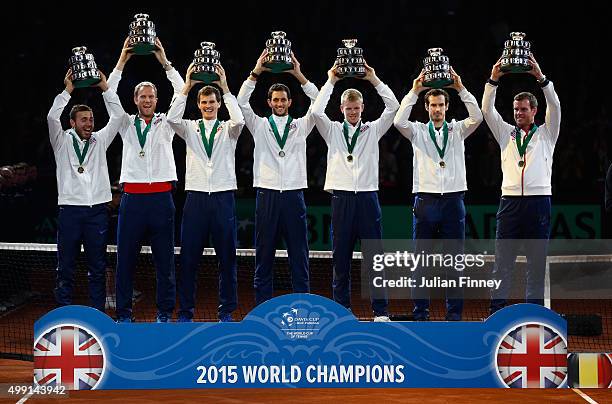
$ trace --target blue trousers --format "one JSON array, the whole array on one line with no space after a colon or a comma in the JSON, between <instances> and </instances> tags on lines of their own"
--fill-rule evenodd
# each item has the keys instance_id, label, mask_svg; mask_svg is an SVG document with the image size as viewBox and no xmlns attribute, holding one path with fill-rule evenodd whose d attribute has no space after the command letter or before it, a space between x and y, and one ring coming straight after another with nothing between
<instances>
[{"instance_id":1,"label":"blue trousers","mask_svg":"<svg viewBox=\"0 0 612 404\"><path fill-rule=\"evenodd\" d=\"M440 239L449 240L444 245L444 253L457 254L463 254L463 241L465 237L465 218L466 214L463 191L445 194L437 194L419 193L415 195L413 210L413 239L417 240L416 245L417 254L423 251L428 252L428 240ZM463 307L463 292L461 288L447 288L446 293L446 319L456 321L461 320ZM429 308L430 300L428 291L423 288L412 289L414 305L413 314L415 320L425 320L429 318ZM458 275L452 268L446 271L447 279L455 279ZM418 278L427 275L417 269L414 274Z\"/></svg>"},{"instance_id":2,"label":"blue trousers","mask_svg":"<svg viewBox=\"0 0 612 404\"><path fill-rule=\"evenodd\" d=\"M310 289L309 281L308 238L306 207L302 190L280 191L258 188L256 194L255 242L256 248L256 264L254 280L255 297L257 305L268 300L273 297L273 263L275 255L277 241L280 235L284 240L287 248L293 293L309 293Z\"/></svg>"},{"instance_id":3,"label":"blue trousers","mask_svg":"<svg viewBox=\"0 0 612 404\"><path fill-rule=\"evenodd\" d=\"M551 196L534 196L514 197L502 196L496 218L497 225L496 232L496 244L495 263L493 267L493 279L502 281L499 290L492 290L492 296L490 308L491 314L505 306L511 290L513 271L520 243L514 240L529 239L524 245L527 260L526 275L526 302L543 305L546 260L548 249L548 240L550 236L551 204Z\"/></svg>"},{"instance_id":4,"label":"blue trousers","mask_svg":"<svg viewBox=\"0 0 612 404\"><path fill-rule=\"evenodd\" d=\"M59 206L57 239L58 247L58 264L56 280L56 286L54 290L56 301L60 306L72 304L72 299L76 261L80 252L81 244L83 244L88 266L88 283L91 306L103 312L105 308L106 292L105 281L107 237L108 229L108 214L105 203L92 206L85 206L63 205Z\"/></svg>"},{"instance_id":5,"label":"blue trousers","mask_svg":"<svg viewBox=\"0 0 612 404\"><path fill-rule=\"evenodd\" d=\"M219 264L219 303L218 312L220 317L227 314L231 314L237 307L237 268L236 255L237 235L234 192L230 191L208 193L204 192L188 191L184 207L181 230L181 244L180 267L178 282L179 303L180 307L179 316L191 319L194 313L197 282L197 274L204 247L209 247L209 239L211 235L214 248Z\"/></svg>"},{"instance_id":6,"label":"blue trousers","mask_svg":"<svg viewBox=\"0 0 612 404\"><path fill-rule=\"evenodd\" d=\"M153 260L156 270L156 299L158 315L171 316L174 308L176 296L175 283L174 240L174 224L175 208L171 192L162 192L147 194L136 194L124 193L121 199L117 237L118 242L116 280L116 313L118 318L132 317L133 275L145 235L150 237Z\"/></svg>"},{"instance_id":7,"label":"blue trousers","mask_svg":"<svg viewBox=\"0 0 612 404\"><path fill-rule=\"evenodd\" d=\"M331 229L333 256L333 280L332 287L334 300L347 308L351 308L351 265L354 246L357 239L364 240L382 240L382 215L377 192L365 192L333 191L331 207L332 211ZM371 289L371 304L375 316L387 316L388 298L379 298L380 291L375 292ZM372 289L373 271L369 271L369 284ZM371 262L371 257L363 256L364 262ZM376 253L382 253L382 243L379 249Z\"/></svg>"}]
</instances>

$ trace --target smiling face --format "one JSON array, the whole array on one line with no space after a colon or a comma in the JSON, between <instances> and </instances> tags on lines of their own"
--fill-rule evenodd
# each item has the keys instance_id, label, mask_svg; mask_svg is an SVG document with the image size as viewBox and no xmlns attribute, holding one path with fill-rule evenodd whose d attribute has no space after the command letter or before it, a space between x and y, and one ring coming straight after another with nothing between
<instances>
[{"instance_id":1,"label":"smiling face","mask_svg":"<svg viewBox=\"0 0 612 404\"><path fill-rule=\"evenodd\" d=\"M134 97L134 101L138 109L140 117L145 119L149 119L153 117L156 108L157 102L156 90L152 87L147 85L143 85L145 86L140 87Z\"/></svg>"},{"instance_id":2,"label":"smiling face","mask_svg":"<svg viewBox=\"0 0 612 404\"><path fill-rule=\"evenodd\" d=\"M94 117L92 111L80 111L75 113L74 119L70 119L70 124L80 138L86 140L90 138L92 133L94 129Z\"/></svg>"},{"instance_id":3,"label":"smiling face","mask_svg":"<svg viewBox=\"0 0 612 404\"><path fill-rule=\"evenodd\" d=\"M347 122L354 126L358 123L361 118L361 115L364 109L364 105L361 100L353 101L349 101L347 100L342 103L340 108Z\"/></svg>"},{"instance_id":4,"label":"smiling face","mask_svg":"<svg viewBox=\"0 0 612 404\"><path fill-rule=\"evenodd\" d=\"M283 91L272 91L270 98L267 101L269 106L272 110L273 114L279 116L284 116L288 114L288 110L291 105L292 100L288 98L287 92Z\"/></svg>"},{"instance_id":5,"label":"smiling face","mask_svg":"<svg viewBox=\"0 0 612 404\"><path fill-rule=\"evenodd\" d=\"M199 97L198 107L201 112L203 119L208 120L212 120L217 118L218 111L221 104L217 100L215 94L210 94L206 95L202 94Z\"/></svg>"},{"instance_id":6,"label":"smiling face","mask_svg":"<svg viewBox=\"0 0 612 404\"><path fill-rule=\"evenodd\" d=\"M537 107L532 107L528 99L522 99L513 101L513 108L514 118L517 126L522 129L526 128L530 126L534 123L535 116L537 112Z\"/></svg>"}]
</instances>

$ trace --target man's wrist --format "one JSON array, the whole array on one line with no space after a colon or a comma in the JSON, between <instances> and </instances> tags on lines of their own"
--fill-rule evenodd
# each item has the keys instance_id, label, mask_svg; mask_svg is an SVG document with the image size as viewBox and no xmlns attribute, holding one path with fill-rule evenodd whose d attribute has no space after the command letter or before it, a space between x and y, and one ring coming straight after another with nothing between
<instances>
[{"instance_id":1,"label":"man's wrist","mask_svg":"<svg viewBox=\"0 0 612 404\"><path fill-rule=\"evenodd\" d=\"M164 70L168 71L172 69L172 62L168 61L170 60L164 60L166 61L162 63L162 66Z\"/></svg>"},{"instance_id":2,"label":"man's wrist","mask_svg":"<svg viewBox=\"0 0 612 404\"><path fill-rule=\"evenodd\" d=\"M254 70L252 70L249 74L249 76L253 78L255 80L257 80L259 76L260 73L258 73Z\"/></svg>"},{"instance_id":3,"label":"man's wrist","mask_svg":"<svg viewBox=\"0 0 612 404\"><path fill-rule=\"evenodd\" d=\"M492 77L490 77L487 81L487 83L492 85L494 86L498 86L499 82L499 80L496 80Z\"/></svg>"}]
</instances>

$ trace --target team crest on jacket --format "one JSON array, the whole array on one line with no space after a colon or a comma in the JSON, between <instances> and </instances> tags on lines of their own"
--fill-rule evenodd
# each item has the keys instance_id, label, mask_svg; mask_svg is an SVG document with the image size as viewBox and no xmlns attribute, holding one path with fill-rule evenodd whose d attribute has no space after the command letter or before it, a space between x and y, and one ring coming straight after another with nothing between
<instances>
[{"instance_id":1,"label":"team crest on jacket","mask_svg":"<svg viewBox=\"0 0 612 404\"><path fill-rule=\"evenodd\" d=\"M538 323L529 323L520 325L508 331L499 342L495 357L495 365L500 379L508 388L556 388L563 385L567 378L567 342L558 332L549 326Z\"/></svg>"},{"instance_id":2,"label":"team crest on jacket","mask_svg":"<svg viewBox=\"0 0 612 404\"><path fill-rule=\"evenodd\" d=\"M360 129L361 134L362 133L366 131L370 128L370 125L365 124L367 125L362 125Z\"/></svg>"},{"instance_id":3,"label":"team crest on jacket","mask_svg":"<svg viewBox=\"0 0 612 404\"><path fill-rule=\"evenodd\" d=\"M85 328L72 324L61 324L50 329L37 339L34 345L33 353L34 359L34 380L37 385L44 386L63 386L70 390L86 390L95 389L102 379L105 368L105 354L99 338Z\"/></svg>"}]
</instances>

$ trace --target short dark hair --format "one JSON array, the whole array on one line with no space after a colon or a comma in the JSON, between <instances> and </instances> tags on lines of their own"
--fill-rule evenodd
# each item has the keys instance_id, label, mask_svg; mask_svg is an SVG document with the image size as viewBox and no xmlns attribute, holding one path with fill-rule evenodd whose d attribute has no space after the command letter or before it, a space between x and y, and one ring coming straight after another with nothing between
<instances>
[{"instance_id":1,"label":"short dark hair","mask_svg":"<svg viewBox=\"0 0 612 404\"><path fill-rule=\"evenodd\" d=\"M431 96L435 97L436 96L443 95L445 99L445 105L449 103L449 96L448 92L442 89L431 89L426 93L424 97L425 103L427 105L429 105L429 97Z\"/></svg>"},{"instance_id":2,"label":"short dark hair","mask_svg":"<svg viewBox=\"0 0 612 404\"><path fill-rule=\"evenodd\" d=\"M206 96L213 94L215 95L216 101L220 103L221 101L221 94L219 90L215 87L211 86L203 86L198 92L198 94L197 101L199 105L201 95Z\"/></svg>"},{"instance_id":3,"label":"short dark hair","mask_svg":"<svg viewBox=\"0 0 612 404\"><path fill-rule=\"evenodd\" d=\"M518 94L514 97L514 101L529 100L529 104L532 109L537 107L538 103L537 99L532 93L528 92L522 92Z\"/></svg>"},{"instance_id":4,"label":"short dark hair","mask_svg":"<svg viewBox=\"0 0 612 404\"><path fill-rule=\"evenodd\" d=\"M77 112L81 112L88 111L93 113L92 109L89 106L81 104L77 104L72 107L69 116L71 120L75 120Z\"/></svg>"},{"instance_id":5,"label":"short dark hair","mask_svg":"<svg viewBox=\"0 0 612 404\"><path fill-rule=\"evenodd\" d=\"M289 88L285 85L284 84L276 83L271 86L268 91L268 100L272 100L272 95L274 91L283 91L287 94L287 98L291 100L291 94Z\"/></svg>"}]
</instances>

